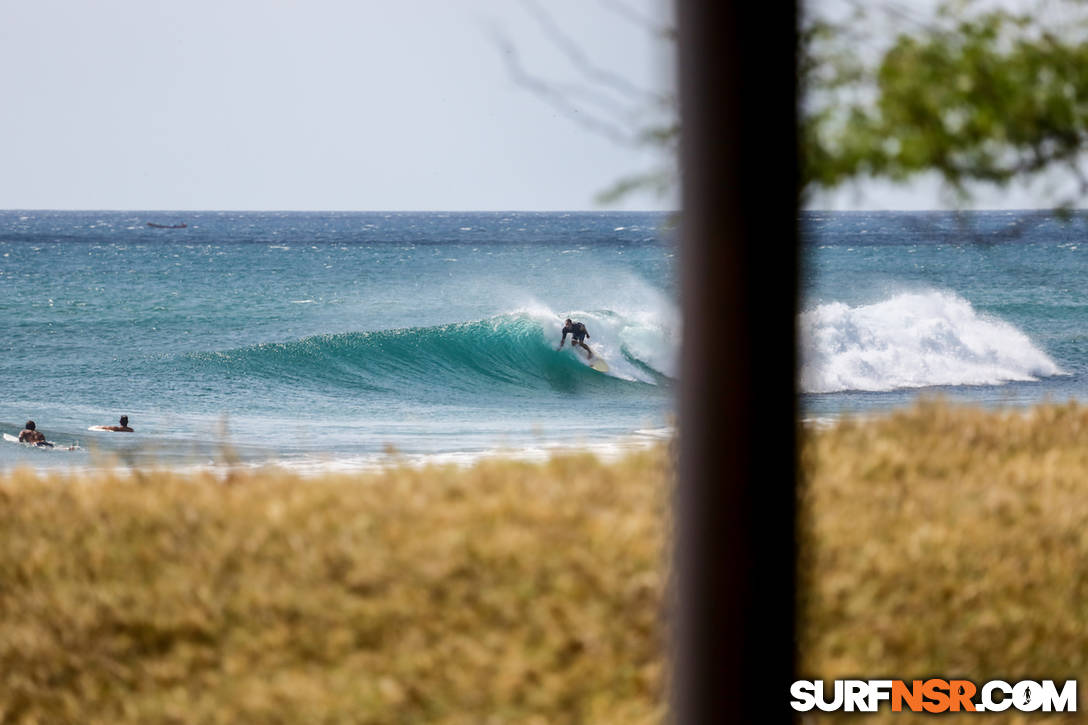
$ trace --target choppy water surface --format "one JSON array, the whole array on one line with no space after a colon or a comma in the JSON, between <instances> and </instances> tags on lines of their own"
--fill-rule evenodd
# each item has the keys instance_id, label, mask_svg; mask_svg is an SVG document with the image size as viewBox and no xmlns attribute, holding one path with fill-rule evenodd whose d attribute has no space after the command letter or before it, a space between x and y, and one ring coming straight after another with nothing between
<instances>
[{"instance_id":1,"label":"choppy water surface","mask_svg":"<svg viewBox=\"0 0 1088 725\"><path fill-rule=\"evenodd\" d=\"M369 465L385 458L387 446L426 460L462 460L494 450L545 451L569 445L604 447L661 434L671 423L680 333L674 250L661 213L264 213L0 212L0 372L7 384L0 405L0 429L15 434L30 417L54 440L83 447L70 454L0 444L0 465L86 465L97 450L131 462L202 463L226 457L301 465ZM1088 379L1088 253L1086 216L1063 220L1033 212L931 213L807 213L802 215L804 261L800 331L802 411L810 419L908 405L920 392L988 405L1023 405L1048 399L1083 399ZM612 366L607 376L590 369L571 349L554 350L566 315L586 322L592 347ZM131 436L89 432L90 425L113 423L125 412L138 432ZM149 229L148 222L187 225L184 229Z\"/></svg>"},{"instance_id":2,"label":"choppy water surface","mask_svg":"<svg viewBox=\"0 0 1088 725\"><path fill-rule=\"evenodd\" d=\"M663 241L661 214L400 214L1 212L0 222L0 312L5 320L0 371L9 384L0 406L0 427L14 433L31 417L52 441L77 442L85 449L62 460L90 459L92 446L127 459L198 462L219 458L225 442L245 461L370 462L391 445L406 454L461 454L487 450L601 443L667 425L679 335L670 243ZM562 319L569 315L586 322L591 345L612 367L607 376L590 369L568 348L556 353ZM60 461L60 455L8 445L0 449L0 463ZM124 436L87 432L89 425L112 423L125 412L138 433ZM149 229L147 222L188 225L184 229Z\"/></svg>"}]
</instances>

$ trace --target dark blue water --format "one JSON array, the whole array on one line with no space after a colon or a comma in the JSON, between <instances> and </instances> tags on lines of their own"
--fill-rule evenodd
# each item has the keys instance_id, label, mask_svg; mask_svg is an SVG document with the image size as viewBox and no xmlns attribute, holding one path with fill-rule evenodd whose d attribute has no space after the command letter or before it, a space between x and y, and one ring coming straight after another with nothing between
<instances>
[{"instance_id":1,"label":"dark blue water","mask_svg":"<svg viewBox=\"0 0 1088 725\"><path fill-rule=\"evenodd\" d=\"M664 215L635 213L250 213L0 212L0 314L3 318L0 365L7 391L0 403L0 428L13 434L31 417L52 441L77 442L85 449L62 460L90 460L92 447L128 460L199 463L222 456L225 442L245 461L370 462L390 445L407 454L435 455L614 441L639 430L663 428L672 407L672 380L679 337L671 244L663 239ZM568 347L555 352L566 315L586 322L592 348L612 366L608 375L591 369ZM56 462L61 456L5 445L0 464ZM135 436L88 432L91 425L115 423L120 414L129 415ZM188 225L183 229L153 229L146 222Z\"/></svg>"}]
</instances>

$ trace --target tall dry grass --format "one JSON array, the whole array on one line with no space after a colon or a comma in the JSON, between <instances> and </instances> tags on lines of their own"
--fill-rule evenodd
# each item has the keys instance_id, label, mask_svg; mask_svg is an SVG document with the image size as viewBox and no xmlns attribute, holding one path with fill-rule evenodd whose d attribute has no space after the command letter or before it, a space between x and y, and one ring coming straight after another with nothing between
<instances>
[{"instance_id":1,"label":"tall dry grass","mask_svg":"<svg viewBox=\"0 0 1088 725\"><path fill-rule=\"evenodd\" d=\"M808 678L891 677L908 679L948 675L980 682L995 679L1082 679L1088 672L1088 408L1071 405L1044 405L1025 412L987 412L930 402L877 420L845 423L806 435L801 454L807 480L802 487L802 668ZM886 713L853 721L911 722L910 715ZM1011 713L991 717L1003 723L1038 721L1041 717ZM988 717L964 716L973 723Z\"/></svg>"},{"instance_id":2,"label":"tall dry grass","mask_svg":"<svg viewBox=\"0 0 1088 725\"><path fill-rule=\"evenodd\" d=\"M40 477L26 471L0 477L0 722L11 723L307 723L654 722L663 718L662 608L666 462L665 451L652 451L607 466L588 456L565 457L543 465L487 461L469 469L395 469L374 474L301 479L274 471L234 475L225 483L209 475L178 475L167 472Z\"/></svg>"},{"instance_id":3,"label":"tall dry grass","mask_svg":"<svg viewBox=\"0 0 1088 725\"><path fill-rule=\"evenodd\" d=\"M0 721L16 723L299 723L657 722L664 718L663 602L669 469L661 449L608 465L580 455L541 465L489 461L468 469L394 469L374 474L303 479L275 472L236 474L227 483L210 476L151 473L41 477L25 472L0 477ZM802 441L800 663L807 678L952 676L970 679L1082 678L1088 661L1088 408L1056 404L1022 412L987 412L928 403L878 419L805 432ZM913 722L912 715L885 713L849 720ZM1007 712L1000 723L1030 722L1034 718Z\"/></svg>"}]
</instances>

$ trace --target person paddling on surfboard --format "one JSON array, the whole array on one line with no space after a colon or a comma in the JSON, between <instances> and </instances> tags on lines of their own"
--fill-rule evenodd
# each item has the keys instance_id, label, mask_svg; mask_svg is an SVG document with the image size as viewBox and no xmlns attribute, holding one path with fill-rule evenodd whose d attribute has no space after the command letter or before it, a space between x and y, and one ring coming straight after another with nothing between
<instances>
[{"instance_id":1,"label":"person paddling on surfboard","mask_svg":"<svg viewBox=\"0 0 1088 725\"><path fill-rule=\"evenodd\" d=\"M46 441L44 434L36 430L36 423L32 420L26 421L25 428L20 433L18 439L20 443L27 443L39 446L51 447L54 445Z\"/></svg>"},{"instance_id":2,"label":"person paddling on surfboard","mask_svg":"<svg viewBox=\"0 0 1088 725\"><path fill-rule=\"evenodd\" d=\"M590 336L584 324L580 322L573 322L569 317L565 321L565 325L562 330L562 335L561 342L557 350L562 349L568 333L571 335L571 344L573 348L576 345L581 347L587 351L588 355L588 359L593 360L594 354L587 344L584 342L585 338Z\"/></svg>"},{"instance_id":3,"label":"person paddling on surfboard","mask_svg":"<svg viewBox=\"0 0 1088 725\"><path fill-rule=\"evenodd\" d=\"M121 416L119 421L120 425L116 426L101 426L97 428L99 430L117 432L135 432L132 428L128 426L128 417L124 415Z\"/></svg>"}]
</instances>

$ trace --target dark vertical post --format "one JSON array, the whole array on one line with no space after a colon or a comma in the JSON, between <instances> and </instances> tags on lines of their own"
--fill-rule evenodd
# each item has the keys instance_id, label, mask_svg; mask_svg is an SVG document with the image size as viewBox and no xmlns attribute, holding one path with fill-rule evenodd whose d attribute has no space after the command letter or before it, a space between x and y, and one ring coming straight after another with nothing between
<instances>
[{"instance_id":1,"label":"dark vertical post","mask_svg":"<svg viewBox=\"0 0 1088 725\"><path fill-rule=\"evenodd\" d=\"M674 714L678 723L778 722L790 717L789 688L795 669L795 496L796 462L795 332L797 263L796 10L793 2L747 2L731 0L677 0L682 130L682 285L684 328L680 432L681 455L677 499L676 575L680 609L676 624Z\"/></svg>"}]
</instances>

